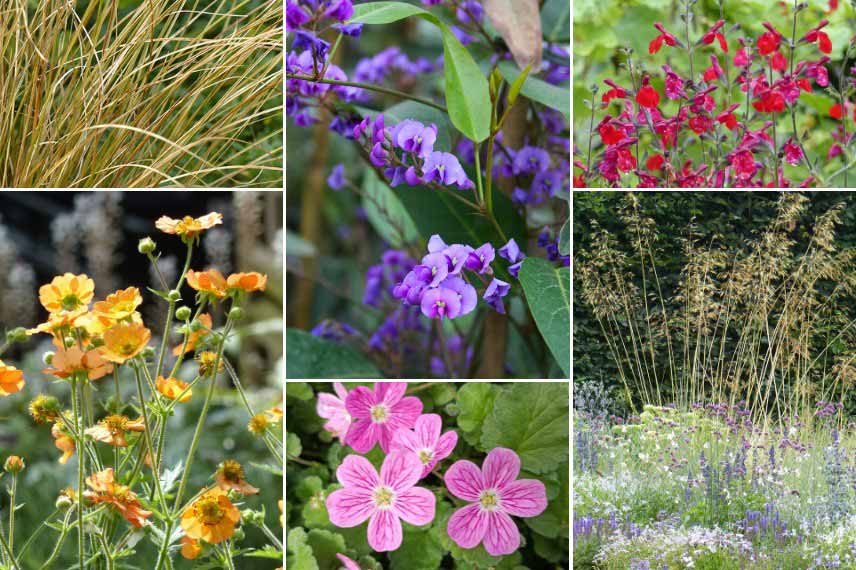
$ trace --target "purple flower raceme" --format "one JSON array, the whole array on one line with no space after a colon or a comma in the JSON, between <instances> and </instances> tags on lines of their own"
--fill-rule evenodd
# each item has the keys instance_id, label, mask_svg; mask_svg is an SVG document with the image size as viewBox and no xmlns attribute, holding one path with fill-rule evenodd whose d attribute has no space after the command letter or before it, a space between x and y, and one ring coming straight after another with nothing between
<instances>
[{"instance_id":1,"label":"purple flower raceme","mask_svg":"<svg viewBox=\"0 0 856 570\"><path fill-rule=\"evenodd\" d=\"M392 290L392 294L406 305L418 305L424 315L430 318L451 319L470 313L475 309L478 299L478 291L466 278L464 270L490 275L494 272L489 264L496 258L494 248L488 242L477 249L461 244L447 245L439 235L434 234L428 241L428 253ZM500 312L504 312L501 299L508 293L509 287L501 287L501 281L491 289L485 301Z\"/></svg>"},{"instance_id":2,"label":"purple flower raceme","mask_svg":"<svg viewBox=\"0 0 856 570\"><path fill-rule=\"evenodd\" d=\"M424 178L427 182L435 181L443 185L456 185L463 190L471 189L474 185L468 178L457 157L449 153L444 152L434 151L427 157L423 166Z\"/></svg>"},{"instance_id":3,"label":"purple flower raceme","mask_svg":"<svg viewBox=\"0 0 856 570\"><path fill-rule=\"evenodd\" d=\"M517 278L523 260L526 256L523 254L515 240L512 237L507 244L501 248L500 248L498 252L500 256L508 261L512 264L508 269L509 273L514 277Z\"/></svg>"},{"instance_id":4,"label":"purple flower raceme","mask_svg":"<svg viewBox=\"0 0 856 570\"><path fill-rule=\"evenodd\" d=\"M417 121L409 119L405 119L391 130L392 141L393 145L407 152L413 153L419 157L424 159L433 151L433 147L437 137L437 127L433 124L426 126Z\"/></svg>"}]
</instances>

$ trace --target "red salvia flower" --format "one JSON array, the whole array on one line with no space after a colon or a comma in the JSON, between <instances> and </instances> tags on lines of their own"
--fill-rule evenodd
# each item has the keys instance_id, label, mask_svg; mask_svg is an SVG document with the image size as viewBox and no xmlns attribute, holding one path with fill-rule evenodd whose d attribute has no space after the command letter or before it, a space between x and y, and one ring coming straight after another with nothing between
<instances>
[{"instance_id":1,"label":"red salvia flower","mask_svg":"<svg viewBox=\"0 0 856 570\"><path fill-rule=\"evenodd\" d=\"M651 109L655 108L659 105L660 97L659 93L652 87L646 84L639 91L636 96L636 101L640 106Z\"/></svg>"},{"instance_id":2,"label":"red salvia flower","mask_svg":"<svg viewBox=\"0 0 856 570\"><path fill-rule=\"evenodd\" d=\"M657 171L661 170L665 162L664 156L660 154L655 154L647 159L646 164L646 168L650 171Z\"/></svg>"},{"instance_id":3,"label":"red salvia flower","mask_svg":"<svg viewBox=\"0 0 856 570\"><path fill-rule=\"evenodd\" d=\"M785 101L781 94L773 90L766 90L761 96L760 100L753 103L753 107L758 111L764 113L776 113L784 111L785 107Z\"/></svg>"},{"instance_id":4,"label":"red salvia flower","mask_svg":"<svg viewBox=\"0 0 856 570\"><path fill-rule=\"evenodd\" d=\"M781 40L781 34L768 22L764 22L764 26L768 31L763 34L758 38L757 43L760 55L768 55L775 51L779 48Z\"/></svg>"},{"instance_id":5,"label":"red salvia flower","mask_svg":"<svg viewBox=\"0 0 856 570\"><path fill-rule=\"evenodd\" d=\"M842 108L840 104L834 104L829 110L829 116L839 121L842 117Z\"/></svg>"},{"instance_id":6,"label":"red salvia flower","mask_svg":"<svg viewBox=\"0 0 856 570\"><path fill-rule=\"evenodd\" d=\"M702 43L706 45L711 45L716 39L724 53L728 53L728 46L724 36L719 30L722 28L725 23L724 20L719 20L709 31L705 33L701 40Z\"/></svg>"}]
</instances>

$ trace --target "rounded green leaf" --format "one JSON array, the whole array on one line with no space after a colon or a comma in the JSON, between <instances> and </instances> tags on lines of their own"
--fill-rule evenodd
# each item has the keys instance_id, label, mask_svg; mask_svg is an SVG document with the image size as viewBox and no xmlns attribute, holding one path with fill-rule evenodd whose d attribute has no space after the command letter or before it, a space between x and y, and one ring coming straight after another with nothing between
<instances>
[{"instance_id":1,"label":"rounded green leaf","mask_svg":"<svg viewBox=\"0 0 856 570\"><path fill-rule=\"evenodd\" d=\"M527 302L540 332L562 370L570 379L570 267L557 268L546 260L538 258L528 258L523 261L519 275L519 281L523 287Z\"/></svg>"},{"instance_id":2,"label":"rounded green leaf","mask_svg":"<svg viewBox=\"0 0 856 570\"><path fill-rule=\"evenodd\" d=\"M349 346L317 338L304 331L296 329L286 329L286 378L304 378L334 379L357 378L378 378L382 375L373 364L364 356Z\"/></svg>"}]
</instances>

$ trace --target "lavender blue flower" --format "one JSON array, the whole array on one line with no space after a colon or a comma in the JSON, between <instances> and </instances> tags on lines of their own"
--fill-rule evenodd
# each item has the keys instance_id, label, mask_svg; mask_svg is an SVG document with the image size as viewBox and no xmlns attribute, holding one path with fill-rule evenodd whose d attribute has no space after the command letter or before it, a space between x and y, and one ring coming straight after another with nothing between
<instances>
[{"instance_id":1,"label":"lavender blue flower","mask_svg":"<svg viewBox=\"0 0 856 570\"><path fill-rule=\"evenodd\" d=\"M456 157L449 153L434 151L428 155L423 166L424 179L428 182L435 181L443 185L456 185L461 189L468 189L473 187L473 183L468 178L465 171Z\"/></svg>"}]
</instances>

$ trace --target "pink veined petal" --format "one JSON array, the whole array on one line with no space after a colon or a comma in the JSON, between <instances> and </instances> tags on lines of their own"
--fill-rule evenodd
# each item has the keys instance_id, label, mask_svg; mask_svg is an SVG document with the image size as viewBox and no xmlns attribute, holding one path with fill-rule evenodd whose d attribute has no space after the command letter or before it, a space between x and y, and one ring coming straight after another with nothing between
<instances>
[{"instance_id":1,"label":"pink veined petal","mask_svg":"<svg viewBox=\"0 0 856 570\"><path fill-rule=\"evenodd\" d=\"M365 420L359 420L351 424L348 431L345 439L347 444L351 446L354 450L360 453L368 453L380 438L382 430L381 425Z\"/></svg>"},{"instance_id":2,"label":"pink veined petal","mask_svg":"<svg viewBox=\"0 0 856 570\"><path fill-rule=\"evenodd\" d=\"M429 523L434 519L435 513L436 498L434 494L425 488L419 487L414 487L396 495L395 501L392 509L394 513L407 523L419 526L425 525Z\"/></svg>"},{"instance_id":3,"label":"pink veined petal","mask_svg":"<svg viewBox=\"0 0 856 570\"><path fill-rule=\"evenodd\" d=\"M544 484L540 481L532 479L520 479L504 486L500 493L501 509L514 516L527 517L533 517L542 513L547 507L546 493Z\"/></svg>"},{"instance_id":4,"label":"pink veined petal","mask_svg":"<svg viewBox=\"0 0 856 570\"><path fill-rule=\"evenodd\" d=\"M407 388L407 383L403 382L379 382L374 385L375 390L376 402L382 402L388 406L392 406L401 400L405 393Z\"/></svg>"},{"instance_id":5,"label":"pink veined petal","mask_svg":"<svg viewBox=\"0 0 856 570\"><path fill-rule=\"evenodd\" d=\"M467 460L459 460L450 466L444 476L445 485L453 495L467 501L475 501L479 500L480 492L485 489L481 471L476 465Z\"/></svg>"},{"instance_id":6,"label":"pink veined petal","mask_svg":"<svg viewBox=\"0 0 856 570\"><path fill-rule=\"evenodd\" d=\"M402 539L402 527L399 518L389 510L377 510L372 516L369 522L367 536L369 545L377 552L396 550L401 545Z\"/></svg>"},{"instance_id":7,"label":"pink veined petal","mask_svg":"<svg viewBox=\"0 0 856 570\"><path fill-rule=\"evenodd\" d=\"M499 509L489 513L489 519L487 525L487 531L484 537L484 545L487 552L493 556L498 556L510 554L517 550L520 545L520 537L518 529L509 515Z\"/></svg>"},{"instance_id":8,"label":"pink veined petal","mask_svg":"<svg viewBox=\"0 0 856 570\"><path fill-rule=\"evenodd\" d=\"M397 428L402 427L413 428L422 411L423 405L421 400L416 397L407 397L402 399L390 408L390 416L386 423Z\"/></svg>"},{"instance_id":9,"label":"pink veined petal","mask_svg":"<svg viewBox=\"0 0 856 570\"><path fill-rule=\"evenodd\" d=\"M400 428L395 431L392 439L391 446L392 450L405 450L415 452L419 449L418 443L415 435L413 431L408 429Z\"/></svg>"},{"instance_id":10,"label":"pink veined petal","mask_svg":"<svg viewBox=\"0 0 856 570\"><path fill-rule=\"evenodd\" d=\"M470 504L454 512L450 518L447 525L447 532L450 538L462 548L468 549L473 548L481 542L487 531L488 527L488 515L487 511L483 511L478 504Z\"/></svg>"},{"instance_id":11,"label":"pink veined petal","mask_svg":"<svg viewBox=\"0 0 856 570\"><path fill-rule=\"evenodd\" d=\"M328 419L332 417L346 413L344 402L338 398L328 393L319 393L316 408L316 412L320 417Z\"/></svg>"},{"instance_id":12,"label":"pink veined petal","mask_svg":"<svg viewBox=\"0 0 856 570\"><path fill-rule=\"evenodd\" d=\"M515 480L519 474L520 468L520 460L518 454L511 450L506 448L497 447L490 451L482 465L482 471L486 488L493 488L500 489L505 485Z\"/></svg>"},{"instance_id":13,"label":"pink veined petal","mask_svg":"<svg viewBox=\"0 0 856 570\"><path fill-rule=\"evenodd\" d=\"M438 414L423 414L418 417L414 425L414 429L416 437L422 447L434 448L442 428L442 420Z\"/></svg>"},{"instance_id":14,"label":"pink veined petal","mask_svg":"<svg viewBox=\"0 0 856 570\"><path fill-rule=\"evenodd\" d=\"M344 555L340 553L335 554L343 564L345 570L362 570L359 566L355 561Z\"/></svg>"},{"instance_id":15,"label":"pink veined petal","mask_svg":"<svg viewBox=\"0 0 856 570\"><path fill-rule=\"evenodd\" d=\"M390 453L392 450L392 443L394 434L401 429L396 427L388 422L377 424L378 441L384 453Z\"/></svg>"},{"instance_id":16,"label":"pink veined petal","mask_svg":"<svg viewBox=\"0 0 856 570\"><path fill-rule=\"evenodd\" d=\"M376 470L372 464L365 458L358 455L350 454L344 458L343 462L337 469L336 473L338 481L346 487L352 487L369 490L370 491L380 484L380 479Z\"/></svg>"},{"instance_id":17,"label":"pink veined petal","mask_svg":"<svg viewBox=\"0 0 856 570\"><path fill-rule=\"evenodd\" d=\"M334 390L339 397L343 402L347 398L348 392L344 385L340 382L333 382Z\"/></svg>"},{"instance_id":18,"label":"pink veined petal","mask_svg":"<svg viewBox=\"0 0 856 570\"><path fill-rule=\"evenodd\" d=\"M434 460L439 461L449 456L456 446L459 437L455 431L450 431L443 434L438 440L434 449Z\"/></svg>"},{"instance_id":19,"label":"pink veined petal","mask_svg":"<svg viewBox=\"0 0 856 570\"><path fill-rule=\"evenodd\" d=\"M376 511L373 501L371 491L364 489L347 488L333 491L326 500L326 504L330 520L333 525L344 528L354 527L362 523Z\"/></svg>"},{"instance_id":20,"label":"pink veined petal","mask_svg":"<svg viewBox=\"0 0 856 570\"><path fill-rule=\"evenodd\" d=\"M363 386L359 386L350 391L345 401L346 408L352 417L362 419L371 419L371 407L377 403L374 392Z\"/></svg>"},{"instance_id":21,"label":"pink veined petal","mask_svg":"<svg viewBox=\"0 0 856 570\"><path fill-rule=\"evenodd\" d=\"M422 473L423 465L416 455L410 452L392 452L385 458L381 467L380 479L382 484L390 487L397 493L403 492L412 487L417 483Z\"/></svg>"}]
</instances>

